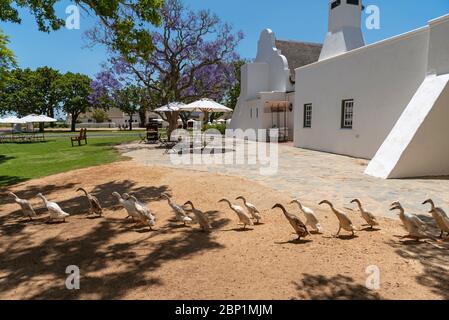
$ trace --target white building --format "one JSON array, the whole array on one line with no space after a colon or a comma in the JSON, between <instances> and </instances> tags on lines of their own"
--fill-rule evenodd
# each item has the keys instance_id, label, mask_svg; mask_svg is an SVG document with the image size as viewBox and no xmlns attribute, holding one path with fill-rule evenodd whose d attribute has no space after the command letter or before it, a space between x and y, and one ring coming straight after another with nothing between
<instances>
[{"instance_id":1,"label":"white building","mask_svg":"<svg viewBox=\"0 0 449 320\"><path fill-rule=\"evenodd\" d=\"M373 44L365 46L361 30L362 3L358 0L331 0L329 6L329 28L319 61L297 68L295 73L293 129L295 146L304 148L363 158L372 160L365 173L382 178L394 178L449 175L449 170L449 119L449 15L430 21L428 25L417 30ZM247 127L245 120L240 121L239 115L244 115L251 106L242 102L247 97L248 83L259 83L262 77L254 74L242 86L242 96L234 119L237 126ZM271 88L282 87L285 83L277 74L270 79ZM270 62L269 70L276 65ZM253 128L260 128L252 122ZM283 101L293 101L289 97Z\"/></svg>"},{"instance_id":2,"label":"white building","mask_svg":"<svg viewBox=\"0 0 449 320\"><path fill-rule=\"evenodd\" d=\"M276 40L274 33L267 29L262 32L259 40L257 57L254 63L248 63L242 67L241 82L241 93L231 121L231 128L251 129L249 128L262 129L279 128L282 136L289 140L293 140L293 110L295 95L295 69L317 61L321 51L321 45L301 42Z\"/></svg>"}]
</instances>

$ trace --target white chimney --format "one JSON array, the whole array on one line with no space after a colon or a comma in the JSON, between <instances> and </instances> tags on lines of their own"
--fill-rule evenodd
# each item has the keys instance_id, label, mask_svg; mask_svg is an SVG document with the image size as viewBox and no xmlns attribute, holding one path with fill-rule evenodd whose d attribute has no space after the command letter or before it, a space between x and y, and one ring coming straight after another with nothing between
<instances>
[{"instance_id":1,"label":"white chimney","mask_svg":"<svg viewBox=\"0 0 449 320\"><path fill-rule=\"evenodd\" d=\"M362 0L329 0L329 28L321 53L319 60L327 59L344 53L363 46L365 45L361 29L361 16L363 8Z\"/></svg>"}]
</instances>

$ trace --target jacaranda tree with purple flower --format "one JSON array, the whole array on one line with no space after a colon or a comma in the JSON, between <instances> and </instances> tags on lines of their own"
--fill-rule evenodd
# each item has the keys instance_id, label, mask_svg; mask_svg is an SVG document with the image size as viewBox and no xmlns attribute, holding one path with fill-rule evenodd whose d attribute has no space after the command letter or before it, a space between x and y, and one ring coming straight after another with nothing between
<instances>
[{"instance_id":1,"label":"jacaranda tree with purple flower","mask_svg":"<svg viewBox=\"0 0 449 320\"><path fill-rule=\"evenodd\" d=\"M110 49L111 55L107 65L94 82L92 86L95 92L94 96L101 96L101 92L118 84L131 83L145 87L147 95L152 100L148 102L148 107L152 109L176 101L188 103L205 96L222 102L228 92L236 81L235 62L240 59L235 49L243 38L243 32L234 32L229 24L221 22L217 16L206 10L195 12L186 8L179 0L166 0L161 12L162 22L161 27L151 33L153 41L153 52L151 56L138 56L130 60L113 50L113 44L109 42L108 29L97 29L89 32L88 36L93 42L104 44ZM177 127L178 114L166 113L161 116L169 123L169 134ZM102 84L107 85L104 89Z\"/></svg>"}]
</instances>

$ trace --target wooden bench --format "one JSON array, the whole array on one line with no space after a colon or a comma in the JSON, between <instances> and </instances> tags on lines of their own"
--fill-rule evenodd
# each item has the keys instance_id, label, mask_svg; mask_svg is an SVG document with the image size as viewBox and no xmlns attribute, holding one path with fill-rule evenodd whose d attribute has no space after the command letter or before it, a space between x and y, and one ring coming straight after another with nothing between
<instances>
[{"instance_id":1,"label":"wooden bench","mask_svg":"<svg viewBox=\"0 0 449 320\"><path fill-rule=\"evenodd\" d=\"M84 141L85 141L85 144L87 144L87 129L85 128L83 129L81 129L79 136L75 137L71 137L72 148L74 146L74 142L78 142L78 145L81 146L81 142Z\"/></svg>"}]
</instances>

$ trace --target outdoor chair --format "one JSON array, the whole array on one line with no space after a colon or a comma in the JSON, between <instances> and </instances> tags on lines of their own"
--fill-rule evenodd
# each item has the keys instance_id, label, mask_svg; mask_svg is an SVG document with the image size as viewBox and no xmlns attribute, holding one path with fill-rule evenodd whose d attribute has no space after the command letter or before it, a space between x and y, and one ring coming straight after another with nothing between
<instances>
[{"instance_id":1,"label":"outdoor chair","mask_svg":"<svg viewBox=\"0 0 449 320\"><path fill-rule=\"evenodd\" d=\"M87 143L87 129L86 128L82 129L81 130L79 136L75 137L71 137L72 148L74 146L74 142L78 142L78 145L81 146L81 142L84 141L86 145Z\"/></svg>"},{"instance_id":2,"label":"outdoor chair","mask_svg":"<svg viewBox=\"0 0 449 320\"><path fill-rule=\"evenodd\" d=\"M139 137L140 139L139 144L146 143L147 141L147 137L144 135L140 133L139 132Z\"/></svg>"},{"instance_id":3,"label":"outdoor chair","mask_svg":"<svg viewBox=\"0 0 449 320\"><path fill-rule=\"evenodd\" d=\"M154 144L158 142L159 140L159 135L157 130L155 131L147 131L146 135L146 139L147 143L151 143Z\"/></svg>"},{"instance_id":4,"label":"outdoor chair","mask_svg":"<svg viewBox=\"0 0 449 320\"><path fill-rule=\"evenodd\" d=\"M161 135L159 135L159 137L158 141L161 147L165 149L164 155L170 153L177 144L179 142L169 141L168 137L164 137Z\"/></svg>"}]
</instances>

